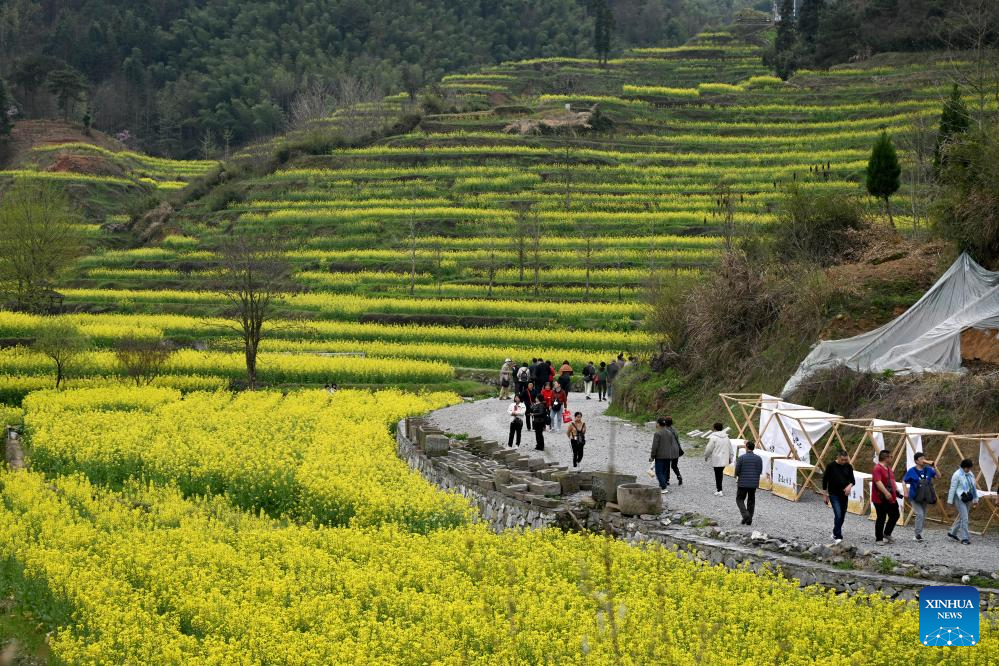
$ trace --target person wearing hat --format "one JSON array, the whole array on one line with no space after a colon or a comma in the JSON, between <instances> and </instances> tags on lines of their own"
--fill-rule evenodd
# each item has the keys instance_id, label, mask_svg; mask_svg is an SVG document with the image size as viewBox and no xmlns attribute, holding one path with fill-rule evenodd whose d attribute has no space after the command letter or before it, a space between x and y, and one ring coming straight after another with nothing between
<instances>
[{"instance_id":1,"label":"person wearing hat","mask_svg":"<svg viewBox=\"0 0 999 666\"><path fill-rule=\"evenodd\" d=\"M501 368L499 380L500 386L499 400L507 400L510 396L510 389L513 373L513 364L511 359L507 358Z\"/></svg>"}]
</instances>

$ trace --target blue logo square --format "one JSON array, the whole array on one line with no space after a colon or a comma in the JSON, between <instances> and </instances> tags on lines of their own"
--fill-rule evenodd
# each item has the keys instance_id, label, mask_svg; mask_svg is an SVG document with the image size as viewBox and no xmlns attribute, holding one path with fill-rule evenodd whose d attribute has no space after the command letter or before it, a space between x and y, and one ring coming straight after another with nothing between
<instances>
[{"instance_id":1,"label":"blue logo square","mask_svg":"<svg viewBox=\"0 0 999 666\"><path fill-rule=\"evenodd\" d=\"M974 586L931 586L922 588L919 595L919 620L920 642L926 646L975 646L979 640L979 592Z\"/></svg>"}]
</instances>

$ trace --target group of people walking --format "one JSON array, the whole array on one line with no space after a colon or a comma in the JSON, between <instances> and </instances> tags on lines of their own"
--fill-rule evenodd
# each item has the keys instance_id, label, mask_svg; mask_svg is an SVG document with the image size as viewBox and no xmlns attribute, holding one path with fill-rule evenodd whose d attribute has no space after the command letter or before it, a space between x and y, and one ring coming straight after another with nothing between
<instances>
[{"instance_id":1,"label":"group of people walking","mask_svg":"<svg viewBox=\"0 0 999 666\"><path fill-rule=\"evenodd\" d=\"M576 468L582 460L586 439L586 425L581 411L571 412L568 405L570 392L575 371L566 359L557 369L550 360L532 358L530 364L524 363L518 365L508 358L501 367L499 379L499 400L512 400L507 410L510 417L508 447L520 446L524 427L535 434L536 450L545 451L545 432L566 432L572 451L572 464ZM626 362L622 353L611 363L601 362L596 366L591 360L581 371L583 382L583 398L590 401L595 386L598 401L608 400L609 388L622 368L634 362L634 356Z\"/></svg>"},{"instance_id":2,"label":"group of people walking","mask_svg":"<svg viewBox=\"0 0 999 666\"><path fill-rule=\"evenodd\" d=\"M565 431L571 447L573 468L581 464L587 435L587 426L580 411L570 412L568 402L574 369L565 360L557 370L550 361L536 358L518 367L508 358L500 372L500 399L513 399L508 409L510 419L508 447L520 446L523 427L535 433L536 450L545 451L545 433ZM755 453L755 442L746 441L745 452L733 461L731 441L719 422L714 424L704 450L704 459L713 469L716 496L723 496L724 469L733 463L736 482L736 502L744 525L753 525L756 495L763 472L763 458ZM900 518L899 493L891 463L892 453L883 449L871 474L871 501L876 517L874 526L875 544L894 543L894 530ZM843 528L851 494L857 482L848 454L841 449L823 471L822 478L825 504L833 510L832 540L838 544L844 540ZM673 476L677 486L684 485L679 463L684 451L671 417L657 419L650 455L650 476L654 476L663 494L668 494ZM939 502L933 481L941 476L934 463L919 451L902 479L914 517L914 540L922 543L928 507ZM956 509L957 515L946 536L963 544L970 544L969 510L980 501L973 474L974 462L965 458L951 476L946 501ZM600 401L607 400L616 375L634 359L625 362L623 354L610 363L587 364L582 372L585 399L591 399L592 386L596 385Z\"/></svg>"}]
</instances>

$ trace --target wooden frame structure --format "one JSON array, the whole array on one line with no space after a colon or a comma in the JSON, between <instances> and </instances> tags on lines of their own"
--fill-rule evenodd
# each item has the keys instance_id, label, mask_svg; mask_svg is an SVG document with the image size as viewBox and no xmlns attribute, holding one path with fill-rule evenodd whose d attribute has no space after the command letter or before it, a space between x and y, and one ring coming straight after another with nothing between
<instances>
[{"instance_id":1,"label":"wooden frame structure","mask_svg":"<svg viewBox=\"0 0 999 666\"><path fill-rule=\"evenodd\" d=\"M982 433L978 434L949 434L941 448L939 457L944 457L949 447L956 453L958 461L968 458L976 461L976 457L966 454L966 448L970 445L977 444L977 460L981 461L982 453L987 453L993 464L999 469L999 451L993 451L992 446L985 446L986 442L991 442L999 439L999 433ZM984 480L983 471L979 463L979 472L974 476L980 499L976 507L979 512L987 510L987 518L981 530L977 531L971 530L969 524L969 531L976 534L985 534L993 524L999 525L999 495L990 488L978 488L980 482ZM942 493L938 493L938 505L946 506L946 496ZM947 481L947 487L949 488L949 475L941 474ZM943 513L949 518L948 512L944 508Z\"/></svg>"}]
</instances>

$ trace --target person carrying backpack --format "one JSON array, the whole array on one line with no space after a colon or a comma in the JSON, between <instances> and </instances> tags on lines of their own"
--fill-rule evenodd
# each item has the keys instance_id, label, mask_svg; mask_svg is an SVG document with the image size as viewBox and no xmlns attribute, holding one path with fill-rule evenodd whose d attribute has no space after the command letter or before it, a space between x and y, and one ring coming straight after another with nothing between
<instances>
[{"instance_id":1,"label":"person carrying backpack","mask_svg":"<svg viewBox=\"0 0 999 666\"><path fill-rule=\"evenodd\" d=\"M531 380L531 374L527 364L522 364L517 371L516 378L517 382L516 391L517 395L522 395L523 391Z\"/></svg>"},{"instance_id":2,"label":"person carrying backpack","mask_svg":"<svg viewBox=\"0 0 999 666\"><path fill-rule=\"evenodd\" d=\"M571 380L574 372L567 359L565 360L559 369L558 383L567 394L571 388Z\"/></svg>"},{"instance_id":3,"label":"person carrying backpack","mask_svg":"<svg viewBox=\"0 0 999 666\"><path fill-rule=\"evenodd\" d=\"M569 438L572 451L572 466L577 467L582 460L587 428L583 420L582 413L577 411L574 415L574 419L569 425L567 432Z\"/></svg>"},{"instance_id":4,"label":"person carrying backpack","mask_svg":"<svg viewBox=\"0 0 999 666\"><path fill-rule=\"evenodd\" d=\"M584 388L584 395L586 400L590 400L593 383L596 373L596 369L592 361L588 361L587 365L583 368Z\"/></svg>"},{"instance_id":5,"label":"person carrying backpack","mask_svg":"<svg viewBox=\"0 0 999 666\"><path fill-rule=\"evenodd\" d=\"M596 371L595 375L598 394L598 401L605 401L607 393L607 385L608 371L606 362L601 361L599 367Z\"/></svg>"},{"instance_id":6,"label":"person carrying backpack","mask_svg":"<svg viewBox=\"0 0 999 666\"><path fill-rule=\"evenodd\" d=\"M910 504L915 514L914 528L916 541L923 541L922 535L928 505L936 504L937 500L936 492L933 485L933 479L939 476L932 460L927 460L923 452L917 452L914 456L914 466L907 471L902 480L907 486Z\"/></svg>"}]
</instances>

